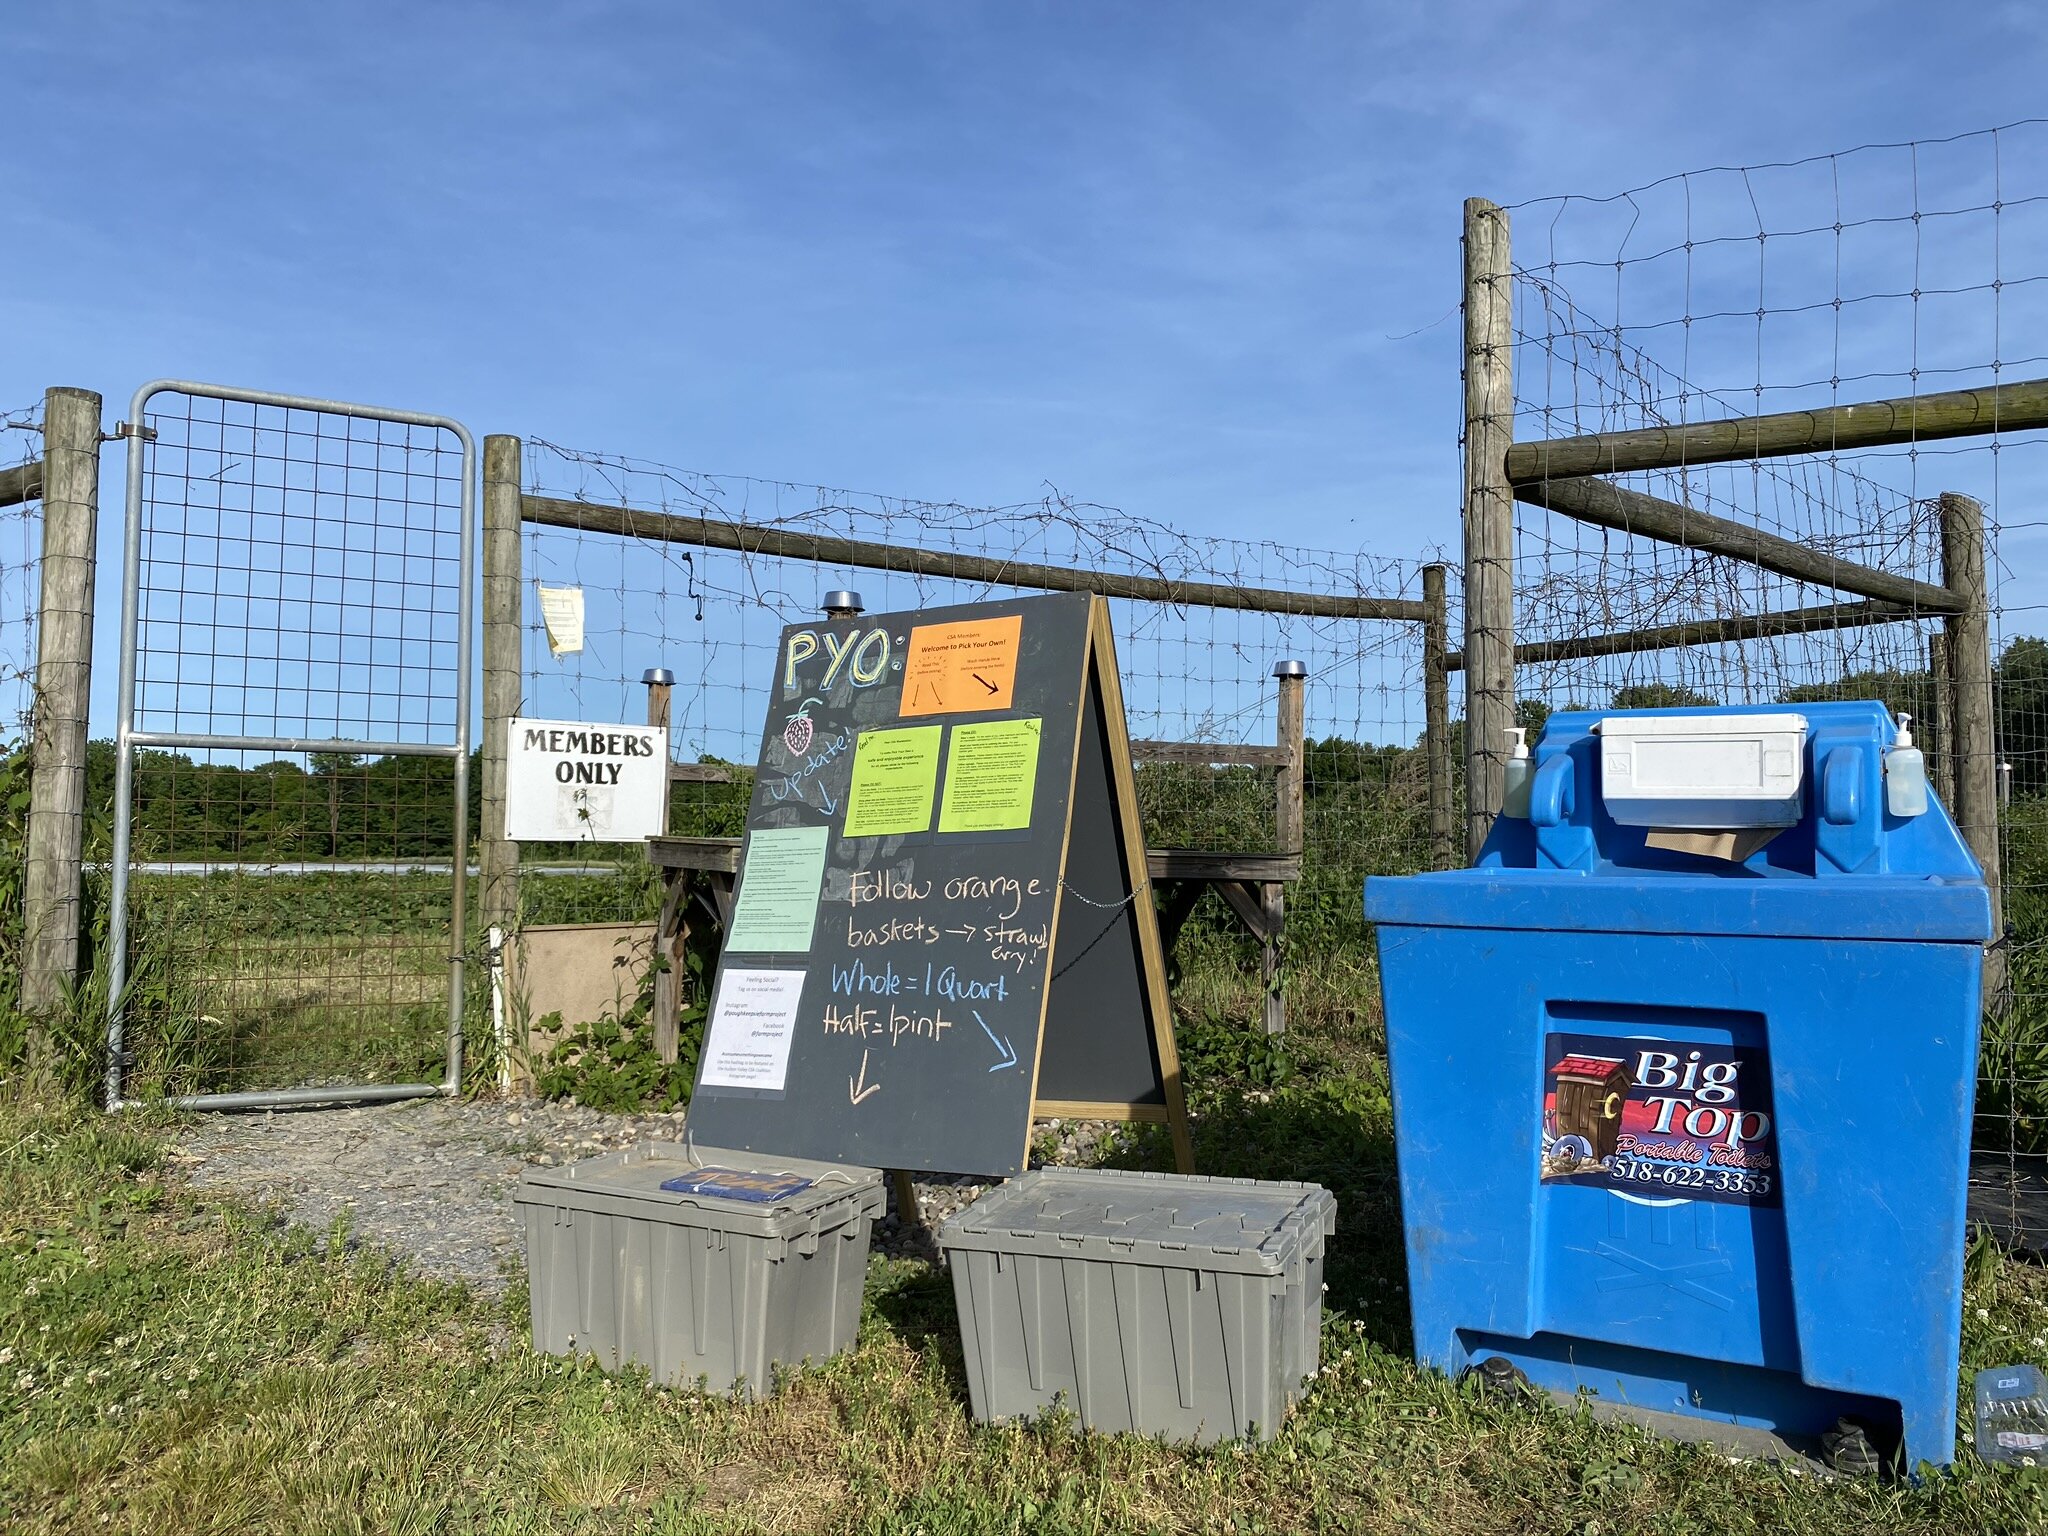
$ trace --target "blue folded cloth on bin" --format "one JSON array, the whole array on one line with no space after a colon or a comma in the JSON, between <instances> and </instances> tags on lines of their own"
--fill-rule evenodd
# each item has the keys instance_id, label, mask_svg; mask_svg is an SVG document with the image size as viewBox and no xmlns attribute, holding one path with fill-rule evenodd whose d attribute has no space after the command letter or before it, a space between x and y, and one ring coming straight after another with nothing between
<instances>
[{"instance_id":1,"label":"blue folded cloth on bin","mask_svg":"<svg viewBox=\"0 0 2048 1536\"><path fill-rule=\"evenodd\" d=\"M703 1195L752 1203L777 1203L811 1187L815 1180L792 1174L779 1174L708 1167L663 1181L659 1188L668 1192Z\"/></svg>"}]
</instances>

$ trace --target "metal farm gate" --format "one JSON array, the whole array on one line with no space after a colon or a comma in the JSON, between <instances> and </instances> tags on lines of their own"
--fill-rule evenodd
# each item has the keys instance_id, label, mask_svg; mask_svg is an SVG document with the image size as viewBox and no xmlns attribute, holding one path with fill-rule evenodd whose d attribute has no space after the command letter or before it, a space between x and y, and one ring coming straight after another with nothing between
<instances>
[{"instance_id":1,"label":"metal farm gate","mask_svg":"<svg viewBox=\"0 0 2048 1536\"><path fill-rule=\"evenodd\" d=\"M153 381L135 393L127 423L126 510L111 902L108 1103L162 1097L191 1108L231 1108L411 1097L456 1091L461 1076L467 874L476 463L470 432L448 417L177 381Z\"/></svg>"}]
</instances>

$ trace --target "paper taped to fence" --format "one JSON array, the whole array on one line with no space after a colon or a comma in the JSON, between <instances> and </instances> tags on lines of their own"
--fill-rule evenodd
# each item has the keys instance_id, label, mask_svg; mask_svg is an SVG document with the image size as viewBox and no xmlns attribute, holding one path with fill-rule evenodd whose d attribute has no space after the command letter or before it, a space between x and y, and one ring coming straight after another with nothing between
<instances>
[{"instance_id":1,"label":"paper taped to fence","mask_svg":"<svg viewBox=\"0 0 2048 1536\"><path fill-rule=\"evenodd\" d=\"M584 591L579 587L553 587L537 585L539 603L551 656L558 657L564 654L583 651L584 646L585 614Z\"/></svg>"}]
</instances>

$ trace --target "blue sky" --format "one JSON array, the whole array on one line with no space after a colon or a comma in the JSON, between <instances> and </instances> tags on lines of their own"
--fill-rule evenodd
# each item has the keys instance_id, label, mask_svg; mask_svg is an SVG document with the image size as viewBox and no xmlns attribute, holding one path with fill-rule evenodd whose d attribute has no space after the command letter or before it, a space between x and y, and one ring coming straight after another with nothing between
<instances>
[{"instance_id":1,"label":"blue sky","mask_svg":"<svg viewBox=\"0 0 2048 1536\"><path fill-rule=\"evenodd\" d=\"M10 321L0 399L24 404L50 382L82 383L121 401L141 379L169 373L443 410L473 424L701 468L970 501L1018 501L1049 479L1078 495L1223 531L1278 517L1304 543L1449 538L1455 501L1457 239L1461 198L1608 192L1699 165L1781 159L1881 139L1939 136L2031 115L2043 106L2044 19L2037 7L1962 7L1933 28L1919 6L1795 6L1724 6L1712 27L1654 5L853 4L113 5L85 1L10 16L0 37L17 126L5 200Z\"/></svg>"},{"instance_id":2,"label":"blue sky","mask_svg":"<svg viewBox=\"0 0 2048 1536\"><path fill-rule=\"evenodd\" d=\"M74 1L7 15L0 38L14 120L0 247L8 297L0 406L26 405L52 382L101 389L111 423L141 380L168 374L444 411L472 425L685 466L984 504L1034 499L1044 485L1193 529L1405 556L1456 543L1459 217L1462 198L1603 194L1696 166L1781 160L1876 140L1941 137L2041 112L2048 13L2025 5L1958 7L1933 26L1924 5L1723 5L1712 17L1646 4L117 4Z\"/></svg>"}]
</instances>

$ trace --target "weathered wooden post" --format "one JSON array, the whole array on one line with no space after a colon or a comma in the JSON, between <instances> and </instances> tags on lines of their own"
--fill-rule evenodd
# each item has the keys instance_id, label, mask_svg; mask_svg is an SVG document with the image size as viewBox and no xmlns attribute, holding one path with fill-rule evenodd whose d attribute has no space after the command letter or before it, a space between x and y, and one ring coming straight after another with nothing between
<instances>
[{"instance_id":1,"label":"weathered wooden post","mask_svg":"<svg viewBox=\"0 0 2048 1536\"><path fill-rule=\"evenodd\" d=\"M1289 659L1277 663L1272 672L1277 681L1276 743L1287 755L1276 783L1276 827L1280 853L1305 856L1305 687L1308 669L1302 661ZM1285 1032L1284 957L1285 886L1276 882L1266 882L1259 891L1266 936L1262 948L1262 978L1264 986L1263 1023L1269 1036Z\"/></svg>"},{"instance_id":2,"label":"weathered wooden post","mask_svg":"<svg viewBox=\"0 0 2048 1536\"><path fill-rule=\"evenodd\" d=\"M646 723L650 727L666 730L671 723L672 693L675 674L665 666L644 669L642 681L647 690L646 711ZM669 808L665 795L662 810L662 831L666 834L669 822Z\"/></svg>"},{"instance_id":3,"label":"weathered wooden post","mask_svg":"<svg viewBox=\"0 0 2048 1536\"><path fill-rule=\"evenodd\" d=\"M519 848L505 836L508 736L509 724L521 707L521 634L522 590L520 545L522 470L522 444L516 436L490 435L484 442L482 586L483 672L482 801L478 856L483 927L508 943L517 930ZM510 1009L513 1024L522 1034L515 1047L523 1053L523 1009ZM503 967L509 984L519 973L516 966Z\"/></svg>"},{"instance_id":4,"label":"weathered wooden post","mask_svg":"<svg viewBox=\"0 0 2048 1536\"><path fill-rule=\"evenodd\" d=\"M1275 664L1272 675L1277 679L1276 744L1288 755L1276 788L1276 824L1281 853L1302 853L1305 845L1305 703L1306 665L1298 660L1283 660Z\"/></svg>"},{"instance_id":5,"label":"weathered wooden post","mask_svg":"<svg viewBox=\"0 0 2048 1536\"><path fill-rule=\"evenodd\" d=\"M1468 861L1476 859L1502 801L1507 729L1514 723L1513 628L1513 562L1514 494L1505 465L1513 433L1512 290L1508 215L1493 202L1473 197L1464 206L1464 405L1465 491L1463 511L1467 785L1466 850Z\"/></svg>"},{"instance_id":6,"label":"weathered wooden post","mask_svg":"<svg viewBox=\"0 0 2048 1536\"><path fill-rule=\"evenodd\" d=\"M1986 576L1982 504L1970 496L1945 492L1938 499L1943 544L1944 584L1963 606L1945 618L1948 660L1953 689L1952 784L1950 804L1959 827L1983 869L1990 892L1996 932L2003 933L2002 883L2000 866L1995 707L1989 633L1989 593ZM1986 951L1983 987L1987 1009L2002 1005L2006 980L2005 950L2000 944Z\"/></svg>"},{"instance_id":7,"label":"weathered wooden post","mask_svg":"<svg viewBox=\"0 0 2048 1536\"><path fill-rule=\"evenodd\" d=\"M79 963L83 832L93 618L102 400L97 392L53 387L45 393L40 588L32 738L34 752L26 852L22 1008L31 1020L46 1019L62 1007ZM38 1028L31 1050L40 1059L50 1047L47 1034Z\"/></svg>"},{"instance_id":8,"label":"weathered wooden post","mask_svg":"<svg viewBox=\"0 0 2048 1536\"><path fill-rule=\"evenodd\" d=\"M1453 787L1448 698L1448 628L1445 565L1434 563L1422 567L1423 605L1423 661L1425 717L1425 758L1430 842L1429 853L1430 867L1441 870L1452 868L1456 860Z\"/></svg>"},{"instance_id":9,"label":"weathered wooden post","mask_svg":"<svg viewBox=\"0 0 2048 1536\"><path fill-rule=\"evenodd\" d=\"M688 872L670 871L655 926L654 947L658 968L654 980L650 1020L654 1045L661 1062L672 1065L678 1058L684 914L689 883ZM658 667L645 669L642 680L647 689L646 724L665 729L671 724L673 671ZM666 833L669 825L669 796L674 785L671 772L663 795L662 832Z\"/></svg>"}]
</instances>

